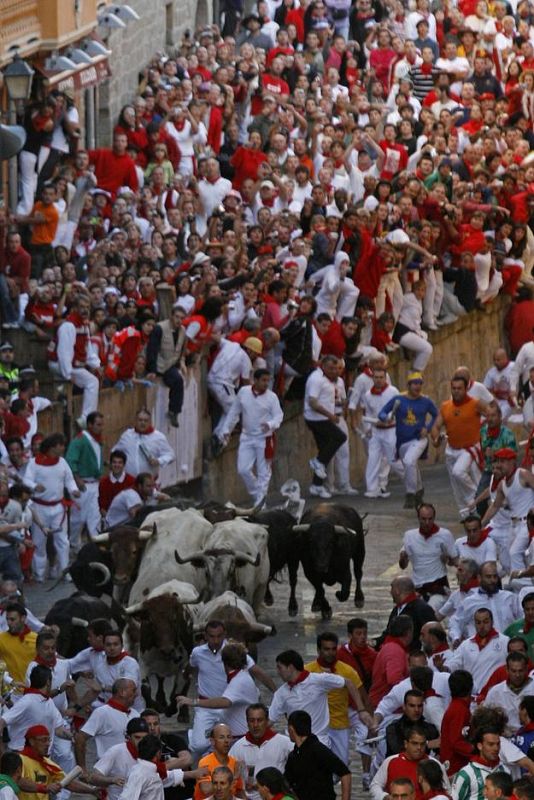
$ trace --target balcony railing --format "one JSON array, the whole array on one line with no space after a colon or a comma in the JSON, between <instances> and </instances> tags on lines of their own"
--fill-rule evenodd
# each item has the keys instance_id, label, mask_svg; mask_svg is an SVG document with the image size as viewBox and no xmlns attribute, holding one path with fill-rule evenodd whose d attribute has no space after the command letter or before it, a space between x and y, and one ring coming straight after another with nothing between
<instances>
[{"instance_id":1,"label":"balcony railing","mask_svg":"<svg viewBox=\"0 0 534 800\"><path fill-rule=\"evenodd\" d=\"M38 50L41 37L41 25L39 11L40 0L0 0L0 66L10 62L14 52L18 52L22 57Z\"/></svg>"}]
</instances>

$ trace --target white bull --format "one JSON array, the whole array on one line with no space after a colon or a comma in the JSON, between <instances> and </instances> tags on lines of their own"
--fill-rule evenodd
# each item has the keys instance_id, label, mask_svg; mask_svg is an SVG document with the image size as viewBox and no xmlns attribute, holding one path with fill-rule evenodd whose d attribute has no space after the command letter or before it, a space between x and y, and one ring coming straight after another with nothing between
<instances>
[{"instance_id":1,"label":"white bull","mask_svg":"<svg viewBox=\"0 0 534 800\"><path fill-rule=\"evenodd\" d=\"M175 561L182 566L192 564L205 583L206 590L200 594L208 594L206 599L220 597L226 590L230 590L246 600L253 608L257 615L260 610L269 577L269 561L267 545L268 533L265 526L248 522L237 518L233 520L217 523L205 541L203 548L199 548L195 553L189 554L180 546L175 549ZM199 588L198 578L191 582Z\"/></svg>"},{"instance_id":2,"label":"white bull","mask_svg":"<svg viewBox=\"0 0 534 800\"><path fill-rule=\"evenodd\" d=\"M202 603L191 607L191 612L194 619L194 629L196 633L203 631L208 621L215 619L224 622L228 638L237 640L245 643L261 641L264 637L275 633L274 626L262 624L258 622L251 606L243 598L239 597L232 591L226 591L220 596L214 598L206 603Z\"/></svg>"},{"instance_id":3,"label":"white bull","mask_svg":"<svg viewBox=\"0 0 534 800\"><path fill-rule=\"evenodd\" d=\"M191 562L178 567L173 555L177 548L186 556L195 553L203 548L206 540L213 531L213 525L206 520L200 511L193 509L182 511L173 508L153 512L145 520L141 529L152 530L155 524L156 532L147 543L138 571L138 576L132 587L129 598L130 605L141 603L150 593L162 584L172 580L193 584L202 599L208 599L211 595L206 594L206 583L204 570L197 570Z\"/></svg>"}]
</instances>

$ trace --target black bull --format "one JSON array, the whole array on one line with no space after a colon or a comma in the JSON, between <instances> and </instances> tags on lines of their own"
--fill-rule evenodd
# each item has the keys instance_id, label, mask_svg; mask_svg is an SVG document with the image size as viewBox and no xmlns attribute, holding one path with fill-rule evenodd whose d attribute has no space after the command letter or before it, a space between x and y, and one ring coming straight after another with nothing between
<instances>
[{"instance_id":1,"label":"black bull","mask_svg":"<svg viewBox=\"0 0 534 800\"><path fill-rule=\"evenodd\" d=\"M356 607L363 607L364 597L361 587L365 549L365 543L362 519L352 507L335 504L321 503L305 513L299 525L293 528L294 532L298 532L300 541L300 558L305 575L316 591L311 611L320 611L324 620L332 617L332 609L325 596L324 585L331 586L339 582L342 586L336 593L336 598L343 603L349 599L351 587L351 563L353 568L356 585L354 600Z\"/></svg>"},{"instance_id":2,"label":"black bull","mask_svg":"<svg viewBox=\"0 0 534 800\"><path fill-rule=\"evenodd\" d=\"M87 646L87 625L90 621L103 618L109 620L111 624L114 618L121 628L121 622L106 603L100 599L83 593L78 592L68 597L56 601L45 617L45 625L57 625L60 631L57 643L58 652L64 657L71 658Z\"/></svg>"}]
</instances>

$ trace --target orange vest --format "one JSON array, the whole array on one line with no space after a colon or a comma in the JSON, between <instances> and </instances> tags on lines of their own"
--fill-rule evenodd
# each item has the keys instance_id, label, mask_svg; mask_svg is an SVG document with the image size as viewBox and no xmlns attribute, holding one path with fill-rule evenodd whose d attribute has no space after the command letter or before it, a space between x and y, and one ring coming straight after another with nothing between
<instances>
[{"instance_id":1,"label":"orange vest","mask_svg":"<svg viewBox=\"0 0 534 800\"><path fill-rule=\"evenodd\" d=\"M459 405L454 404L452 399L444 402L441 406L440 412L445 425L448 437L448 442L451 447L455 449L462 449L472 447L478 444L480 437L480 420L481 416L478 405L478 401L474 398L467 397L465 402Z\"/></svg>"}]
</instances>

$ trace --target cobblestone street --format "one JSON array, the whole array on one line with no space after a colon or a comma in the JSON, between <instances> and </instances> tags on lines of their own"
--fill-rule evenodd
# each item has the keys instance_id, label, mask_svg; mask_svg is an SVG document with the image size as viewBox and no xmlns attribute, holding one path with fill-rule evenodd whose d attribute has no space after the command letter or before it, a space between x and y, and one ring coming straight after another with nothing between
<instances>
[{"instance_id":1,"label":"cobblestone street","mask_svg":"<svg viewBox=\"0 0 534 800\"><path fill-rule=\"evenodd\" d=\"M312 660L316 654L315 637L320 630L335 630L341 638L345 637L347 620L356 615L365 617L368 621L371 640L382 631L392 605L389 588L392 577L399 573L397 558L403 531L414 525L415 512L399 510L403 499L402 489L398 481L391 481L392 496L386 500L372 501L360 496L346 499L362 514L368 513L363 525L367 530L366 542L367 552L364 570L363 590L365 595L365 607L360 610L355 609L352 599L343 605L334 598L335 587L327 588L327 596L334 610L332 621L323 622L318 615L311 612L313 592L300 571L297 595L299 611L297 618L289 618L286 613L289 591L285 582L272 585L275 605L265 610L261 621L275 623L277 634L266 639L259 645L259 663L278 681L274 664L275 655L286 648L293 648L301 652L305 660ZM458 535L461 531L445 468L442 464L424 469L426 498L437 506L437 520ZM26 593L29 606L41 618L57 598L68 596L72 591L72 584L62 584L52 592L47 592L48 585L30 586ZM361 790L359 757L353 753L351 764L354 776L352 797L357 798L366 796ZM262 690L263 699L268 703L270 699L269 692ZM171 719L165 729L173 729Z\"/></svg>"}]
</instances>

